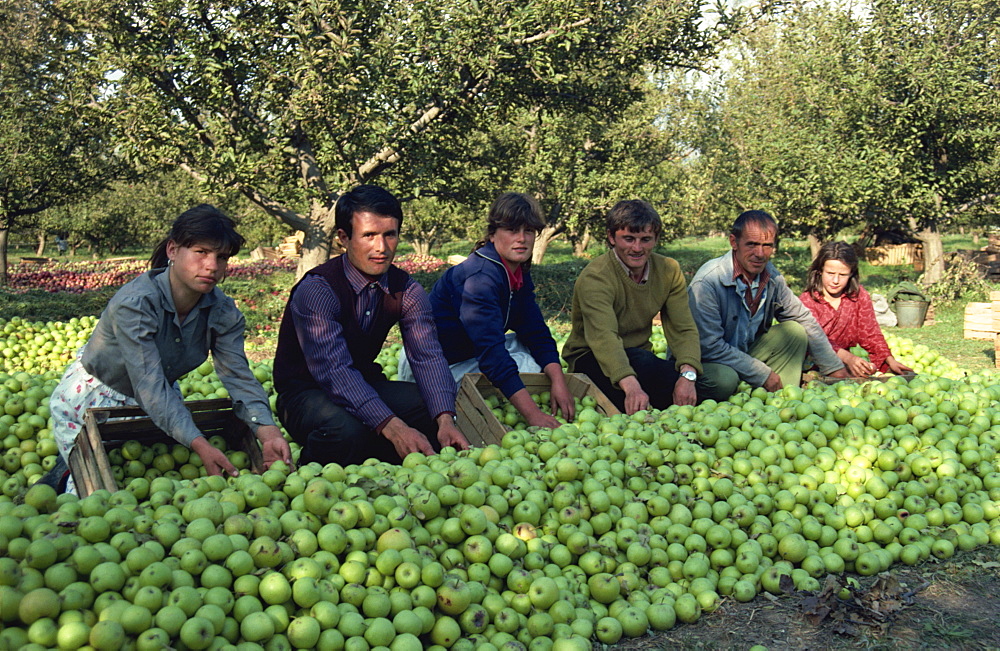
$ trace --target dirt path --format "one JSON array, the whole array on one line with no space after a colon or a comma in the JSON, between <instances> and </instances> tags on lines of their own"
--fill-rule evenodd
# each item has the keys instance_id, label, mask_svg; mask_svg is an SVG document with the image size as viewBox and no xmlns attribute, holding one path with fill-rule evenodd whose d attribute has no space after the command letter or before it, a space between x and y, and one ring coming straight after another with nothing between
<instances>
[{"instance_id":1,"label":"dirt path","mask_svg":"<svg viewBox=\"0 0 1000 651\"><path fill-rule=\"evenodd\" d=\"M1000 642L1000 547L986 547L957 555L946 563L929 561L914 567L898 566L876 577L863 578L852 575L857 582L850 600L840 600L836 588L818 594L798 593L779 598L763 594L748 604L726 599L716 612L706 615L694 625L681 625L668 632L631 640L613 648L628 650L677 649L724 649L745 650L761 644L771 650L823 651L838 649L877 649L894 650L929 649L999 649Z\"/></svg>"}]
</instances>

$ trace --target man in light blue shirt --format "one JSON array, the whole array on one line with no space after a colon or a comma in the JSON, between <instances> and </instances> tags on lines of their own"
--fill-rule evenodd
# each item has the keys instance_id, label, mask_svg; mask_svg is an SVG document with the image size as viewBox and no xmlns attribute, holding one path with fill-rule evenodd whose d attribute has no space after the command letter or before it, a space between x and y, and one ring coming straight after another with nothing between
<instances>
[{"instance_id":1,"label":"man in light blue shirt","mask_svg":"<svg viewBox=\"0 0 1000 651\"><path fill-rule=\"evenodd\" d=\"M699 393L717 400L724 400L734 393L741 380L773 392L785 386L799 386L806 353L810 352L823 374L838 377L847 377L847 373L815 318L790 289L782 276L770 261L777 243L778 229L776 222L767 212L753 210L742 213L733 224L729 238L732 250L702 266L689 285L689 302L699 331L704 372L699 382Z\"/></svg>"}]
</instances>

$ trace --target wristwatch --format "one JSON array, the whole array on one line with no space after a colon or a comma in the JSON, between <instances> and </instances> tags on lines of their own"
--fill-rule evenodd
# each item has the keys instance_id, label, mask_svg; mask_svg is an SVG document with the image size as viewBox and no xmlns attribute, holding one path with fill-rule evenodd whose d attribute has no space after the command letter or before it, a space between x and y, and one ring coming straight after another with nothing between
<instances>
[{"instance_id":1,"label":"wristwatch","mask_svg":"<svg viewBox=\"0 0 1000 651\"><path fill-rule=\"evenodd\" d=\"M681 377L688 380L692 382L696 382L697 378L697 371L689 370L680 373Z\"/></svg>"}]
</instances>

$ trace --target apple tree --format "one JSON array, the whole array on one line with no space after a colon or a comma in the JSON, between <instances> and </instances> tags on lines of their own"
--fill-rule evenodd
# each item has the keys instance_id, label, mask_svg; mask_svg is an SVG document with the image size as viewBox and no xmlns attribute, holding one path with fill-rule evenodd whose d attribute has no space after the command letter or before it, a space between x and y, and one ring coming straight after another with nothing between
<instances>
[{"instance_id":1,"label":"apple tree","mask_svg":"<svg viewBox=\"0 0 1000 651\"><path fill-rule=\"evenodd\" d=\"M45 210L98 190L110 180L128 174L123 162L112 153L106 121L95 107L99 97L99 79L79 69L78 62L86 53L86 41L48 13L49 4L43 0L11 0L0 5L0 285L7 284L7 240L11 231Z\"/></svg>"},{"instance_id":2,"label":"apple tree","mask_svg":"<svg viewBox=\"0 0 1000 651\"><path fill-rule=\"evenodd\" d=\"M818 240L832 237L845 227L862 224L885 227L909 227L924 241L929 265L925 280L933 283L943 271L940 228L959 219L975 219L997 200L992 184L998 165L1000 95L996 91L999 11L996 4L965 0L945 5L927 0L912 0L896 3L876 2L870 13L862 14L824 5L801 6L784 20L756 31L742 44L718 109L727 147L714 152L740 170L728 191L734 203L749 201L774 211L784 225Z\"/></svg>"},{"instance_id":3,"label":"apple tree","mask_svg":"<svg viewBox=\"0 0 1000 651\"><path fill-rule=\"evenodd\" d=\"M502 120L513 111L585 96L591 89L579 70L601 70L601 78L630 79L648 65L674 61L702 48L704 38L698 28L701 4L693 0L583 0L575 3L547 0L537 2L452 0L421 4L410 0L316 0L312 2L233 0L144 1L56 0L62 15L91 37L101 51L93 61L108 75L107 110L122 131L123 143L137 163L182 168L204 181L238 190L267 212L305 234L300 272L328 258L334 237L333 210L338 194L359 183L371 182L390 171L399 176L379 181L404 195L416 190L403 180L418 179L427 184L442 183L436 164L488 120Z\"/></svg>"}]
</instances>

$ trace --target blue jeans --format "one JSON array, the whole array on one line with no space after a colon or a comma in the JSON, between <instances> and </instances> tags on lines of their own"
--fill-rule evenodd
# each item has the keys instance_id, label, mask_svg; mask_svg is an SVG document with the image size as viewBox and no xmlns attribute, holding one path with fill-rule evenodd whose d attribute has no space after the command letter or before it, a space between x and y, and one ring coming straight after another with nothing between
<instances>
[{"instance_id":1,"label":"blue jeans","mask_svg":"<svg viewBox=\"0 0 1000 651\"><path fill-rule=\"evenodd\" d=\"M323 389L315 388L279 394L276 404L277 415L290 435L302 448L299 465L315 461L321 464L336 462L342 465L360 464L370 457L397 464L402 461L391 442L374 431L333 401ZM437 425L428 413L416 383L384 380L371 383L372 387L391 410L409 426L423 433L435 450L441 449L437 437Z\"/></svg>"}]
</instances>

